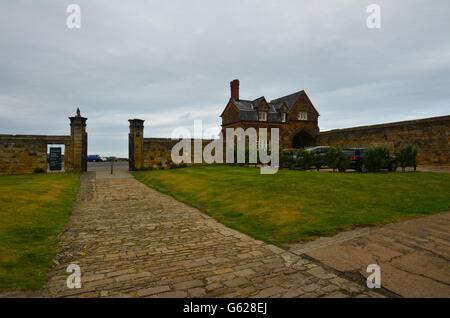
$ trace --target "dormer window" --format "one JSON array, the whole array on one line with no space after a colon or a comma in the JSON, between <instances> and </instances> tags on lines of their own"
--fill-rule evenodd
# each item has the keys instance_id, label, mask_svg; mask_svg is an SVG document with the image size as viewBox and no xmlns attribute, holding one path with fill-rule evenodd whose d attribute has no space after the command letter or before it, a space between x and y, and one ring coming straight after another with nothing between
<instances>
[{"instance_id":1,"label":"dormer window","mask_svg":"<svg viewBox=\"0 0 450 318\"><path fill-rule=\"evenodd\" d=\"M259 121L267 121L267 112L259 112Z\"/></svg>"},{"instance_id":2,"label":"dormer window","mask_svg":"<svg viewBox=\"0 0 450 318\"><path fill-rule=\"evenodd\" d=\"M308 116L307 112L299 112L298 116L298 120L304 120L304 121L308 120Z\"/></svg>"},{"instance_id":3,"label":"dormer window","mask_svg":"<svg viewBox=\"0 0 450 318\"><path fill-rule=\"evenodd\" d=\"M283 123L286 122L287 116L287 114L283 112L282 114L281 112L281 120Z\"/></svg>"}]
</instances>

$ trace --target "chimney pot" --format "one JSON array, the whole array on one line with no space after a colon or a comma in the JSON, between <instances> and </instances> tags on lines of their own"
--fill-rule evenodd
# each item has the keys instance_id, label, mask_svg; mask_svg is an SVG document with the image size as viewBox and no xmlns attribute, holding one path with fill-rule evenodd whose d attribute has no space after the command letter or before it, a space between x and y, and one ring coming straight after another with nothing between
<instances>
[{"instance_id":1,"label":"chimney pot","mask_svg":"<svg viewBox=\"0 0 450 318\"><path fill-rule=\"evenodd\" d=\"M231 98L237 100L239 100L239 81L240 80L236 79L230 82L231 94Z\"/></svg>"}]
</instances>

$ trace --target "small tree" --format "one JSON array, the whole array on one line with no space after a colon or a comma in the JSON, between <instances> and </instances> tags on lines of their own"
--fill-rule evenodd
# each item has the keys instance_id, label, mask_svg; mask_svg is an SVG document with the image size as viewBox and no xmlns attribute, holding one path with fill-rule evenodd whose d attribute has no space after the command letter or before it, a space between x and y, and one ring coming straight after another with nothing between
<instances>
[{"instance_id":1,"label":"small tree","mask_svg":"<svg viewBox=\"0 0 450 318\"><path fill-rule=\"evenodd\" d=\"M368 171L376 171L386 167L389 165L389 150L385 147L379 146L377 147L371 147L366 150L364 160L364 164Z\"/></svg>"},{"instance_id":2,"label":"small tree","mask_svg":"<svg viewBox=\"0 0 450 318\"><path fill-rule=\"evenodd\" d=\"M411 145L407 145L399 150L396 154L396 157L399 164L402 169L403 173L404 172L406 167L410 166L414 167L414 171L416 171L417 163L417 156L418 152L416 148L415 147Z\"/></svg>"}]
</instances>

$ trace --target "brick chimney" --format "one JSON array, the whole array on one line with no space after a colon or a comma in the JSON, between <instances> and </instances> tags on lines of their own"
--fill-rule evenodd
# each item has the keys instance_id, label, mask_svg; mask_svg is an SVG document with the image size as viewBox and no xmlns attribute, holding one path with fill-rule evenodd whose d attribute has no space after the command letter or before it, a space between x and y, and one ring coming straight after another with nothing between
<instances>
[{"instance_id":1,"label":"brick chimney","mask_svg":"<svg viewBox=\"0 0 450 318\"><path fill-rule=\"evenodd\" d=\"M237 100L239 100L239 81L240 80L236 79L230 82L231 94L231 98Z\"/></svg>"}]
</instances>

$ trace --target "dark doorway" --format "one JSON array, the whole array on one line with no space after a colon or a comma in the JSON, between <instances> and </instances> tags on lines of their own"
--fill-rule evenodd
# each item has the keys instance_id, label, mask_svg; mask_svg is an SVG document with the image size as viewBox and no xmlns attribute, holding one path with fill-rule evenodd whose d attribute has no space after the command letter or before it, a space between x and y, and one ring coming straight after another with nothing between
<instances>
[{"instance_id":1,"label":"dark doorway","mask_svg":"<svg viewBox=\"0 0 450 318\"><path fill-rule=\"evenodd\" d=\"M314 142L314 138L308 133L305 131L303 130L294 135L293 142L293 148L302 148L306 147L313 146Z\"/></svg>"}]
</instances>

